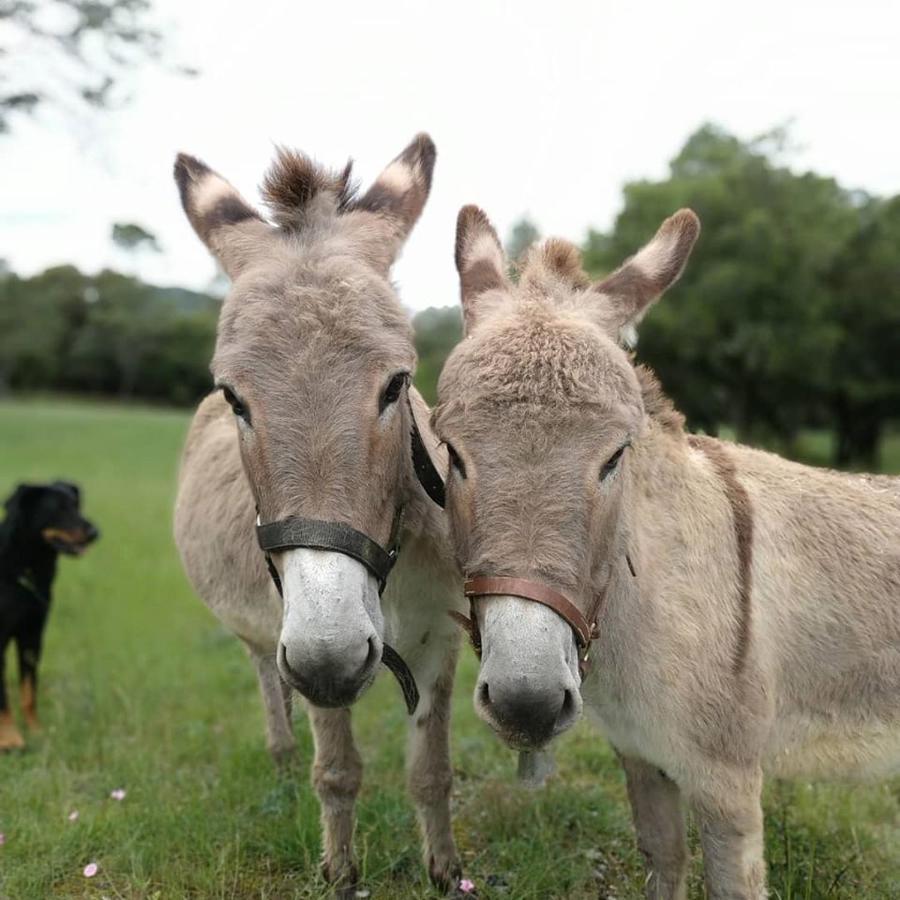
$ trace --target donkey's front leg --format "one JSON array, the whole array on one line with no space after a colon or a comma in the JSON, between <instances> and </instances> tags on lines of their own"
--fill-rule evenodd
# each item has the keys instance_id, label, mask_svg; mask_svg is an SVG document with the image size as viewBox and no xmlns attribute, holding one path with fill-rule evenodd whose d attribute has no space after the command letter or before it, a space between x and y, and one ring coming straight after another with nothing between
<instances>
[{"instance_id":1,"label":"donkey's front leg","mask_svg":"<svg viewBox=\"0 0 900 900\"><path fill-rule=\"evenodd\" d=\"M296 745L291 722L291 690L283 681L278 671L274 652L259 651L248 644L248 649L255 666L265 711L268 750L279 770L286 768L296 759Z\"/></svg>"},{"instance_id":2,"label":"donkey's front leg","mask_svg":"<svg viewBox=\"0 0 900 900\"><path fill-rule=\"evenodd\" d=\"M312 781L320 803L323 835L323 853L322 868L325 879L334 886L338 897L353 897L358 876L353 850L353 839L355 823L355 803L362 782L362 762L354 742L351 727L351 714L349 709L324 709L308 704L309 715L315 744L315 755L312 774Z\"/></svg>"},{"instance_id":3,"label":"donkey's front leg","mask_svg":"<svg viewBox=\"0 0 900 900\"><path fill-rule=\"evenodd\" d=\"M685 817L680 790L663 772L642 760L620 756L626 776L627 788L639 849L645 859L647 870L645 887L647 900L683 900L686 896L686 874L688 854L686 838Z\"/></svg>"},{"instance_id":4,"label":"donkey's front leg","mask_svg":"<svg viewBox=\"0 0 900 900\"><path fill-rule=\"evenodd\" d=\"M697 814L704 859L705 879L709 900L764 900L767 896L763 841L763 817L761 803L762 776L760 771L734 774L730 771L726 778L715 779L716 789L691 798Z\"/></svg>"},{"instance_id":5,"label":"donkey's front leg","mask_svg":"<svg viewBox=\"0 0 900 900\"><path fill-rule=\"evenodd\" d=\"M409 790L415 804L423 840L423 855L432 883L444 890L456 889L461 875L461 868L452 833L450 806L452 771L450 756L450 721L452 690L459 644L454 634L444 646L443 654L438 646L432 649L437 658L425 663L430 674L415 673L422 689L419 707L410 721L410 733L407 756L407 774Z\"/></svg>"}]
</instances>

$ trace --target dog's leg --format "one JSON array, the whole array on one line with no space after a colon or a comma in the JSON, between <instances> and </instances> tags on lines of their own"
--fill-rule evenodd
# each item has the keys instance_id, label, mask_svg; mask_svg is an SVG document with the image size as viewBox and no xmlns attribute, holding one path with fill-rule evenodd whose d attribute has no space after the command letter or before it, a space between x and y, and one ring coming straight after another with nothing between
<instances>
[{"instance_id":1,"label":"dog's leg","mask_svg":"<svg viewBox=\"0 0 900 900\"><path fill-rule=\"evenodd\" d=\"M36 732L40 730L40 725L37 715L37 669L41 651L41 637L43 625L43 620L38 627L33 628L17 637L17 643L20 679L20 692L22 713L29 730Z\"/></svg>"},{"instance_id":2,"label":"dog's leg","mask_svg":"<svg viewBox=\"0 0 900 900\"><path fill-rule=\"evenodd\" d=\"M277 669L274 652L264 653L248 647L255 666L265 711L268 749L274 761L279 768L287 768L296 756L296 747L289 709L290 698L289 689L284 684Z\"/></svg>"},{"instance_id":3,"label":"dog's leg","mask_svg":"<svg viewBox=\"0 0 900 900\"><path fill-rule=\"evenodd\" d=\"M9 708L4 675L5 652L8 639L4 637L0 642L0 751L14 749L19 749L25 746L22 736L16 726Z\"/></svg>"}]
</instances>

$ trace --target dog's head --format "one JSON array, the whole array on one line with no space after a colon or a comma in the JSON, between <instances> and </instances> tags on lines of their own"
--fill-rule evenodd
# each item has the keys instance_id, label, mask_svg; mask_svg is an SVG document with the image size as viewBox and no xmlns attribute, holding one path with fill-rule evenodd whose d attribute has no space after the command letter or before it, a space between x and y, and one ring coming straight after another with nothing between
<instances>
[{"instance_id":1,"label":"dog's head","mask_svg":"<svg viewBox=\"0 0 900 900\"><path fill-rule=\"evenodd\" d=\"M86 550L87 546L98 538L100 531L80 512L80 490L76 485L63 481L57 481L47 485L20 484L5 502L6 523L19 539L41 541L56 551L70 555L80 555Z\"/></svg>"}]
</instances>

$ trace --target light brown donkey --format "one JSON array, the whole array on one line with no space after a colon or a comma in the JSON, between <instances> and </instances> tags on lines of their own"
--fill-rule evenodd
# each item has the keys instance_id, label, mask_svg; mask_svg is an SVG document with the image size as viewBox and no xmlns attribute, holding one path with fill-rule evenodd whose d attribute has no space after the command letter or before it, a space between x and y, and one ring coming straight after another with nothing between
<instances>
[{"instance_id":1,"label":"light brown donkey","mask_svg":"<svg viewBox=\"0 0 900 900\"><path fill-rule=\"evenodd\" d=\"M687 433L649 371L634 365L620 338L680 274L700 230L696 215L683 209L665 222L653 240L612 275L594 284L583 274L575 246L552 240L530 253L517 286L509 284L500 243L482 211L468 206L458 218L457 253L467 334L444 367L433 424L452 456L446 499L458 558L467 576L474 633L483 650L475 701L479 714L513 745L540 746L575 722L584 704L622 757L640 847L648 860L648 897L684 897L687 854L683 802L698 819L709 897L758 899L766 895L760 792L764 771L783 776L883 776L900 768L900 494L897 482L806 467L757 450Z\"/></svg>"},{"instance_id":2,"label":"light brown donkey","mask_svg":"<svg viewBox=\"0 0 900 900\"><path fill-rule=\"evenodd\" d=\"M201 403L186 442L175 517L175 535L184 566L201 599L245 643L256 666L266 712L269 747L277 759L292 754L291 686L306 697L315 743L313 782L321 804L325 876L351 896L356 875L353 853L354 808L363 769L353 741L349 707L372 681L390 644L406 663L422 694L410 722L408 781L422 827L426 865L435 884L454 887L460 872L450 821L449 707L458 640L447 610L459 600L459 583L441 511L418 483L410 454L414 409L428 445L427 408L409 382L416 361L409 320L389 279L389 269L425 204L436 154L431 139L421 134L386 168L367 192L357 197L350 184L350 170L332 174L299 154L281 150L262 187L276 224L269 224L224 180L197 159L179 155L174 171L188 219L234 282L221 312L212 371L220 390ZM259 515L259 539L276 532L271 558L283 599L270 581L254 528ZM382 592L396 543L401 549L383 597Z\"/></svg>"}]
</instances>

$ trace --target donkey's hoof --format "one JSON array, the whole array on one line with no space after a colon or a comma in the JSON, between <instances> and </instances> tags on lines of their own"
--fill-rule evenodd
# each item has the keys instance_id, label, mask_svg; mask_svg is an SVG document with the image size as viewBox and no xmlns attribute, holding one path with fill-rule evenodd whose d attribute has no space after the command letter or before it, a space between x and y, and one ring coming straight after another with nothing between
<instances>
[{"instance_id":1,"label":"donkey's hoof","mask_svg":"<svg viewBox=\"0 0 900 900\"><path fill-rule=\"evenodd\" d=\"M428 864L429 879L434 886L445 893L455 897L462 873L461 865L457 856L454 854L438 859L433 855L429 857Z\"/></svg>"},{"instance_id":2,"label":"donkey's hoof","mask_svg":"<svg viewBox=\"0 0 900 900\"><path fill-rule=\"evenodd\" d=\"M299 766L299 755L295 743L290 745L281 747L270 747L269 751L275 765L276 769L279 774L292 774Z\"/></svg>"},{"instance_id":3,"label":"donkey's hoof","mask_svg":"<svg viewBox=\"0 0 900 900\"><path fill-rule=\"evenodd\" d=\"M321 872L324 879L331 887L333 896L339 900L354 900L358 886L358 869L353 861L333 862L323 860L321 864Z\"/></svg>"}]
</instances>

